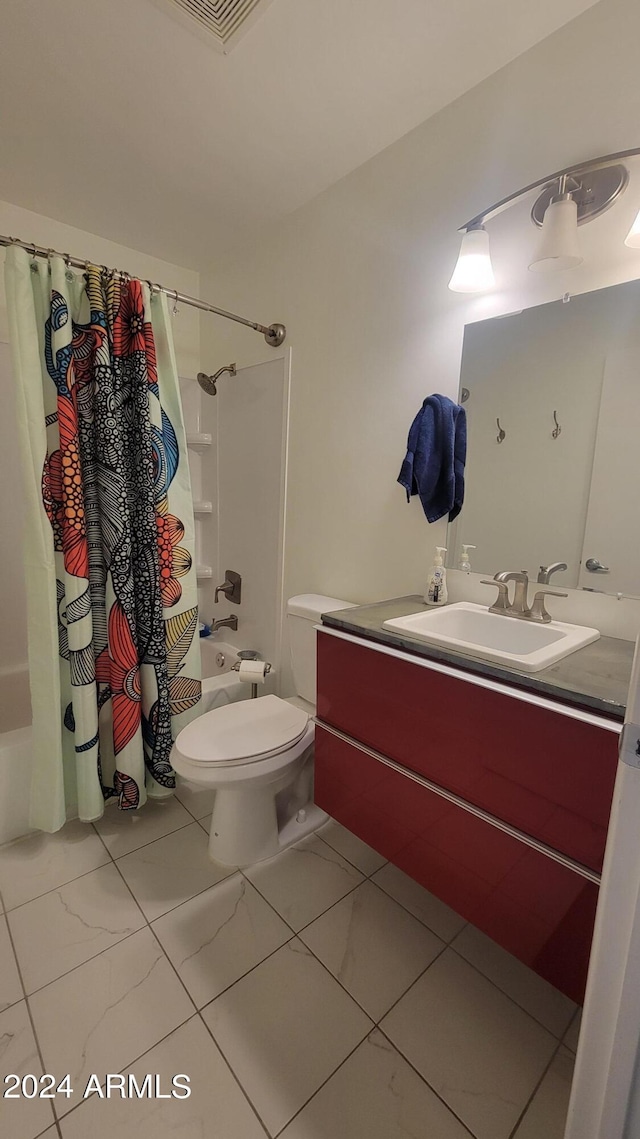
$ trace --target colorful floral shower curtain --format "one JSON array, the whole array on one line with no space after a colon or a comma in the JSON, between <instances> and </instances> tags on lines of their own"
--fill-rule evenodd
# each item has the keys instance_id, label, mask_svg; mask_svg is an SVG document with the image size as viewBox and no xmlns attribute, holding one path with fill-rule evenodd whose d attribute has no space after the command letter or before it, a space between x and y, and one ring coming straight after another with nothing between
<instances>
[{"instance_id":1,"label":"colorful floral shower curtain","mask_svg":"<svg viewBox=\"0 0 640 1139\"><path fill-rule=\"evenodd\" d=\"M71 814L88 821L101 817L105 802L114 798L120 810L137 810L149 797L169 796L176 783L169 759L173 737L196 712L201 691L193 514L184 430L170 323L164 294L152 294L146 285L89 265L84 278L70 271L61 257L38 261L14 245L6 253L6 285L20 434L27 478L25 573L29 608L29 647L34 749L30 824L41 830L56 831Z\"/></svg>"}]
</instances>

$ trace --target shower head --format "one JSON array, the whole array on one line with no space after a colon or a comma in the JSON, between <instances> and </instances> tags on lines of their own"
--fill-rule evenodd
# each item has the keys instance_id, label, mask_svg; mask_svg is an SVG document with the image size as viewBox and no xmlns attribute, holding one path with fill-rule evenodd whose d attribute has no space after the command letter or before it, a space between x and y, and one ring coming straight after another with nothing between
<instances>
[{"instance_id":1,"label":"shower head","mask_svg":"<svg viewBox=\"0 0 640 1139\"><path fill-rule=\"evenodd\" d=\"M227 372L232 376L237 375L236 362L229 365L221 367L217 372L212 375L208 375L202 372L197 373L197 379L200 386L207 394L215 396L217 393L216 382L223 373Z\"/></svg>"}]
</instances>

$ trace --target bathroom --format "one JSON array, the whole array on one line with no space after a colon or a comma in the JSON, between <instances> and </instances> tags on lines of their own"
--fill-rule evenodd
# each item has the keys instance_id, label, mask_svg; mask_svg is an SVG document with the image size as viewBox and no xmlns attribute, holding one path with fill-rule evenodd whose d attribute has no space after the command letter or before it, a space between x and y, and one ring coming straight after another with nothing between
<instances>
[{"instance_id":1,"label":"bathroom","mask_svg":"<svg viewBox=\"0 0 640 1139\"><path fill-rule=\"evenodd\" d=\"M529 217L536 194L516 195L558 171L639 146L640 97L637 74L640 10L629 0L472 3L261 0L225 53L170 0L4 2L1 15L0 232L36 247L69 256L66 272L82 277L84 260L162 285L176 360L194 512L194 580L199 618L207 625L236 618L198 641L206 697L215 714L252 706L250 675L261 672L258 694L296 700L291 651L296 629L312 633L324 609L299 600L312 595L364 607L404 597L404 615L420 610L435 546L447 547L448 600L437 617L463 602L488 608L495 595L482 581L527 566L531 587L569 594L546 599L552 620L598 630L600 641L618 645L625 698L640 621L640 580L578 576L587 556L608 564L607 550L563 543L588 498L588 479L572 479L601 410L612 406L578 390L588 354L557 380L558 403L547 398L532 349L496 415L487 410L485 483L473 473L480 400L469 368L481 364L484 329L491 344L536 313L566 311L640 280L640 250L624 243L640 207L640 156L623 158L629 182L606 212L578 230L582 264L564 271L528 272L541 237ZM279 806L307 836L272 857L211 860L209 829L219 790L179 776L176 793L128 812L107 801L102 819L34 829L29 684L27 602L21 531L28 521L7 303L0 285L0 371L7 410L0 426L4 543L0 725L0 1076L55 1078L51 1098L20 1082L17 1097L0 1099L0 1130L15 1139L117 1135L382 1139L633 1139L640 1134L636 1051L640 1020L634 973L638 790L631 766L620 775L584 1016L580 1016L586 966L565 953L563 976L525 964L511 928L494 932L487 915L457 908L430 868L420 873L394 854L392 820L392 766L387 798L350 811L329 778L345 745L329 727L382 755L381 741L337 722L357 706L380 733L393 702L364 682L358 655L415 670L394 696L407 704L427 675L460 684L453 676L423 667L429 655L353 636L355 617L324 622L320 645L318 718L327 724L316 765L316 797L330 821L311 815L303 781ZM412 420L426 397L437 392L457 403L465 386L469 431L467 498L458 520L431 523L396 482ZM464 223L513 195L513 204L486 220L496 284L481 293L449 290ZM467 672L489 686L464 684L503 710L515 691L537 694L493 725L527 746L527 716L557 705L550 693ZM601 732L611 777L622 719L591 704L578 727ZM551 548L509 545L519 500L527 538L557 505ZM605 513L638 561L637 529L624 520L634 503L629 482ZM285 325L283 341L189 304L192 297L253 323ZM562 859L591 866L585 888L594 900L602 862L570 849ZM121 1095L117 1077L142 1079L157 1078L154 1096ZM423 773L401 808L407 819L436 776ZM272 668L244 663L249 683L229 668L244 649ZM191 1096L171 1097L172 1077L189 1076ZM449 703L438 708L438 739L454 719ZM471 544L471 573L457 569L461 542ZM631 413L618 425L621 453L634 425ZM232 601L229 571L241 577L241 602ZM569 565L536 584L540 565ZM214 397L197 382L220 371ZM55 667L42 634L42 669ZM567 453L577 458L567 473L556 466ZM339 675L354 699L330 687Z\"/></svg>"}]
</instances>

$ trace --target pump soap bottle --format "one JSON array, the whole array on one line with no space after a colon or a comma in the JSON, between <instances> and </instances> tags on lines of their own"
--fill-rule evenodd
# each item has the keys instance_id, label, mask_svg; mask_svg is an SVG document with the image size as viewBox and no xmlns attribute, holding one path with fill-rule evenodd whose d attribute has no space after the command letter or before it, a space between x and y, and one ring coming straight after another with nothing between
<instances>
[{"instance_id":1,"label":"pump soap bottle","mask_svg":"<svg viewBox=\"0 0 640 1139\"><path fill-rule=\"evenodd\" d=\"M458 565L458 569L462 571L469 572L471 571L471 565L470 561L469 550L474 550L477 548L475 545L463 543L461 547L461 556Z\"/></svg>"},{"instance_id":2,"label":"pump soap bottle","mask_svg":"<svg viewBox=\"0 0 640 1139\"><path fill-rule=\"evenodd\" d=\"M436 554L433 565L429 571L427 582L427 590L424 596L424 601L429 605L442 605L446 603L448 595L446 580L446 571L444 564L443 556L448 550L443 547L436 547Z\"/></svg>"}]
</instances>

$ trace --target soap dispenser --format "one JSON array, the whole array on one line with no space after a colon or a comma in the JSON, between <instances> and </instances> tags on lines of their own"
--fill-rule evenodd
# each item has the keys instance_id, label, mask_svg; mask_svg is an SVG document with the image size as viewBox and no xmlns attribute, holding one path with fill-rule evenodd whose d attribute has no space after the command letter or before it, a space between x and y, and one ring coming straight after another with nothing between
<instances>
[{"instance_id":1,"label":"soap dispenser","mask_svg":"<svg viewBox=\"0 0 640 1139\"><path fill-rule=\"evenodd\" d=\"M475 545L462 543L461 548L461 553L458 565L458 569L467 573L471 572L471 566L469 554L469 550L474 550L477 548Z\"/></svg>"},{"instance_id":2,"label":"soap dispenser","mask_svg":"<svg viewBox=\"0 0 640 1139\"><path fill-rule=\"evenodd\" d=\"M436 547L436 553L433 564L429 571L427 582L427 589L423 600L429 605L442 605L446 603L448 595L446 581L446 571L443 556L448 550L443 547Z\"/></svg>"}]
</instances>

